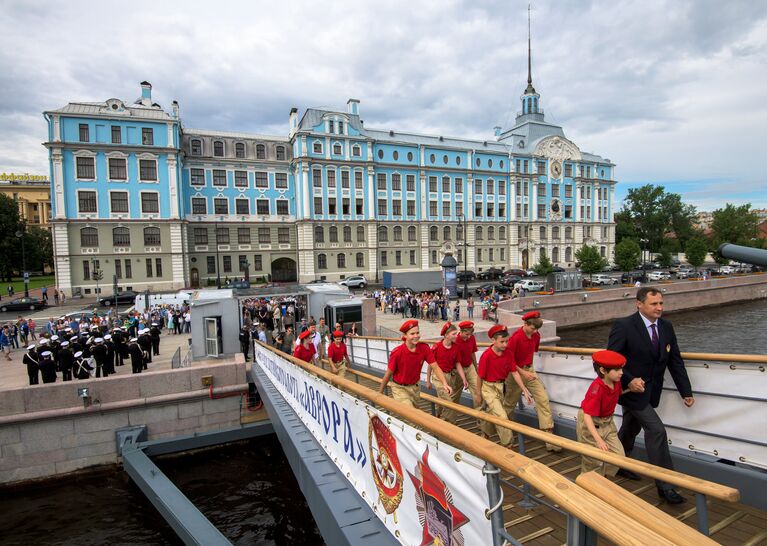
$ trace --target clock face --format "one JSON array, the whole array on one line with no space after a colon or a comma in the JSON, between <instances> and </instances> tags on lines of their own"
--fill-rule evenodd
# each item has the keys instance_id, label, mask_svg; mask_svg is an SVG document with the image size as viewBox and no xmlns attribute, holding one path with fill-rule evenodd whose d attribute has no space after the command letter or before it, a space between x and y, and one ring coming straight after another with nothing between
<instances>
[{"instance_id":1,"label":"clock face","mask_svg":"<svg viewBox=\"0 0 767 546\"><path fill-rule=\"evenodd\" d=\"M551 173L554 178L560 178L562 170L561 171L561 166L560 162L556 161L553 161L551 165Z\"/></svg>"}]
</instances>

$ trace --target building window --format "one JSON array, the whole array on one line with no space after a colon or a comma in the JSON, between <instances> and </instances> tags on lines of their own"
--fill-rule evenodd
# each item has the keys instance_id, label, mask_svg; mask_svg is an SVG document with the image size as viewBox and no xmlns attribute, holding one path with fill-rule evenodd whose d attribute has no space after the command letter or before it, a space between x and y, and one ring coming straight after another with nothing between
<instances>
[{"instance_id":1,"label":"building window","mask_svg":"<svg viewBox=\"0 0 767 546\"><path fill-rule=\"evenodd\" d=\"M408 229L408 241L411 242L415 242L416 240L416 227L414 226L409 226Z\"/></svg>"},{"instance_id":2,"label":"building window","mask_svg":"<svg viewBox=\"0 0 767 546\"><path fill-rule=\"evenodd\" d=\"M312 147L313 145L313 153L318 154L322 154L322 143L318 141L314 141Z\"/></svg>"},{"instance_id":3,"label":"building window","mask_svg":"<svg viewBox=\"0 0 767 546\"><path fill-rule=\"evenodd\" d=\"M415 176L413 175L406 175L406 190L409 191L415 191Z\"/></svg>"},{"instance_id":4,"label":"building window","mask_svg":"<svg viewBox=\"0 0 767 546\"><path fill-rule=\"evenodd\" d=\"M271 242L271 232L270 228L258 228L258 233L259 243L264 244Z\"/></svg>"},{"instance_id":5,"label":"building window","mask_svg":"<svg viewBox=\"0 0 767 546\"><path fill-rule=\"evenodd\" d=\"M275 173L275 181L277 189L286 189L288 186L287 180L288 181L287 173Z\"/></svg>"},{"instance_id":6,"label":"building window","mask_svg":"<svg viewBox=\"0 0 767 546\"><path fill-rule=\"evenodd\" d=\"M323 209L323 202L321 197L314 197L314 213L318 215L320 215L324 214Z\"/></svg>"},{"instance_id":7,"label":"building window","mask_svg":"<svg viewBox=\"0 0 767 546\"><path fill-rule=\"evenodd\" d=\"M230 242L230 235L229 228L223 227L216 227L216 241L217 245L228 245Z\"/></svg>"},{"instance_id":8,"label":"building window","mask_svg":"<svg viewBox=\"0 0 767 546\"><path fill-rule=\"evenodd\" d=\"M346 198L342 198L342 214L345 215L350 215L350 199Z\"/></svg>"},{"instance_id":9,"label":"building window","mask_svg":"<svg viewBox=\"0 0 767 546\"><path fill-rule=\"evenodd\" d=\"M286 227L278 227L278 243L282 244L286 244L290 243L290 228Z\"/></svg>"},{"instance_id":10,"label":"building window","mask_svg":"<svg viewBox=\"0 0 767 546\"><path fill-rule=\"evenodd\" d=\"M456 227L456 241L462 241L463 239L463 226L460 225Z\"/></svg>"},{"instance_id":11,"label":"building window","mask_svg":"<svg viewBox=\"0 0 767 546\"><path fill-rule=\"evenodd\" d=\"M198 186L202 186L205 184L205 180L204 169L196 168L191 168L190 171L190 181L191 185Z\"/></svg>"},{"instance_id":12,"label":"building window","mask_svg":"<svg viewBox=\"0 0 767 546\"><path fill-rule=\"evenodd\" d=\"M268 188L268 173L264 172L255 172L255 188Z\"/></svg>"},{"instance_id":13,"label":"building window","mask_svg":"<svg viewBox=\"0 0 767 546\"><path fill-rule=\"evenodd\" d=\"M538 219L542 220L546 219L546 205L544 204L539 204L537 205L537 209Z\"/></svg>"},{"instance_id":14,"label":"building window","mask_svg":"<svg viewBox=\"0 0 767 546\"><path fill-rule=\"evenodd\" d=\"M432 250L431 253L431 261L432 265L438 264L437 263L437 252L436 250Z\"/></svg>"},{"instance_id":15,"label":"building window","mask_svg":"<svg viewBox=\"0 0 767 546\"><path fill-rule=\"evenodd\" d=\"M399 250L395 251L395 265L400 266L402 265L402 259L401 252L402 251Z\"/></svg>"},{"instance_id":16,"label":"building window","mask_svg":"<svg viewBox=\"0 0 767 546\"><path fill-rule=\"evenodd\" d=\"M314 242L317 243L324 243L324 228L321 226L315 226L314 231Z\"/></svg>"},{"instance_id":17,"label":"building window","mask_svg":"<svg viewBox=\"0 0 767 546\"><path fill-rule=\"evenodd\" d=\"M443 201L443 217L449 217L451 214L451 203L448 199L448 201Z\"/></svg>"},{"instance_id":18,"label":"building window","mask_svg":"<svg viewBox=\"0 0 767 546\"><path fill-rule=\"evenodd\" d=\"M431 226L429 232L430 237L429 237L432 242L438 241L438 228L435 226Z\"/></svg>"},{"instance_id":19,"label":"building window","mask_svg":"<svg viewBox=\"0 0 767 546\"><path fill-rule=\"evenodd\" d=\"M380 226L378 230L378 236L379 242L388 242L388 230L386 226Z\"/></svg>"},{"instance_id":20,"label":"building window","mask_svg":"<svg viewBox=\"0 0 767 546\"><path fill-rule=\"evenodd\" d=\"M249 228L238 228L238 244L250 244L251 240L251 234Z\"/></svg>"},{"instance_id":21,"label":"building window","mask_svg":"<svg viewBox=\"0 0 767 546\"><path fill-rule=\"evenodd\" d=\"M279 160L284 160L286 159L286 155L285 148L284 146L277 146L276 149L276 159Z\"/></svg>"},{"instance_id":22,"label":"building window","mask_svg":"<svg viewBox=\"0 0 767 546\"><path fill-rule=\"evenodd\" d=\"M506 180L499 180L498 183L498 194L501 195L506 195Z\"/></svg>"},{"instance_id":23,"label":"building window","mask_svg":"<svg viewBox=\"0 0 767 546\"><path fill-rule=\"evenodd\" d=\"M162 259L160 258L156 258L155 261L155 269L156 277L161 277L163 276L162 267Z\"/></svg>"},{"instance_id":24,"label":"building window","mask_svg":"<svg viewBox=\"0 0 767 546\"><path fill-rule=\"evenodd\" d=\"M487 203L487 217L490 218L494 217L494 203Z\"/></svg>"},{"instance_id":25,"label":"building window","mask_svg":"<svg viewBox=\"0 0 767 546\"><path fill-rule=\"evenodd\" d=\"M212 274L216 273L216 269L217 265L214 256L208 256L207 259L207 272L208 274Z\"/></svg>"},{"instance_id":26,"label":"building window","mask_svg":"<svg viewBox=\"0 0 767 546\"><path fill-rule=\"evenodd\" d=\"M354 175L355 181L355 189L363 189L363 173L360 171L355 171Z\"/></svg>"},{"instance_id":27,"label":"building window","mask_svg":"<svg viewBox=\"0 0 767 546\"><path fill-rule=\"evenodd\" d=\"M141 192L141 209L142 213L149 214L155 214L159 213L159 194L155 192Z\"/></svg>"},{"instance_id":28,"label":"building window","mask_svg":"<svg viewBox=\"0 0 767 546\"><path fill-rule=\"evenodd\" d=\"M358 252L357 254L356 252L356 267L359 268L364 268L364 255L362 252Z\"/></svg>"},{"instance_id":29,"label":"building window","mask_svg":"<svg viewBox=\"0 0 767 546\"><path fill-rule=\"evenodd\" d=\"M122 158L108 158L109 176L109 180L127 180L127 163L126 159Z\"/></svg>"},{"instance_id":30,"label":"building window","mask_svg":"<svg viewBox=\"0 0 767 546\"><path fill-rule=\"evenodd\" d=\"M77 179L95 179L95 158L91 157L76 157L76 163Z\"/></svg>"},{"instance_id":31,"label":"building window","mask_svg":"<svg viewBox=\"0 0 767 546\"><path fill-rule=\"evenodd\" d=\"M220 215L224 215L229 214L229 203L227 198L214 198L214 214Z\"/></svg>"},{"instance_id":32,"label":"building window","mask_svg":"<svg viewBox=\"0 0 767 546\"><path fill-rule=\"evenodd\" d=\"M499 240L503 240L502 241L506 239L506 228L504 227L499 227L498 232L498 236Z\"/></svg>"},{"instance_id":33,"label":"building window","mask_svg":"<svg viewBox=\"0 0 767 546\"><path fill-rule=\"evenodd\" d=\"M328 120L328 132L330 133L334 133L334 120Z\"/></svg>"},{"instance_id":34,"label":"building window","mask_svg":"<svg viewBox=\"0 0 767 546\"><path fill-rule=\"evenodd\" d=\"M161 240L160 229L156 227L146 227L143 234L144 238L144 246L157 246L161 244Z\"/></svg>"},{"instance_id":35,"label":"building window","mask_svg":"<svg viewBox=\"0 0 767 546\"><path fill-rule=\"evenodd\" d=\"M355 157L361 157L361 147L358 145L354 145L352 148L352 156Z\"/></svg>"},{"instance_id":36,"label":"building window","mask_svg":"<svg viewBox=\"0 0 767 546\"><path fill-rule=\"evenodd\" d=\"M365 240L365 231L364 227L358 225L357 230L357 241L360 242L364 242Z\"/></svg>"},{"instance_id":37,"label":"building window","mask_svg":"<svg viewBox=\"0 0 767 546\"><path fill-rule=\"evenodd\" d=\"M121 142L121 128L118 126L111 126L111 142L114 144L120 144Z\"/></svg>"},{"instance_id":38,"label":"building window","mask_svg":"<svg viewBox=\"0 0 767 546\"><path fill-rule=\"evenodd\" d=\"M435 218L437 218L438 214L437 203L436 201L430 201L429 204L429 213L430 217Z\"/></svg>"},{"instance_id":39,"label":"building window","mask_svg":"<svg viewBox=\"0 0 767 546\"><path fill-rule=\"evenodd\" d=\"M262 255L258 254L254 255L254 270L259 271L263 270L263 262Z\"/></svg>"},{"instance_id":40,"label":"building window","mask_svg":"<svg viewBox=\"0 0 767 546\"><path fill-rule=\"evenodd\" d=\"M214 153L213 155L217 157L223 157L224 155L224 143L220 141L215 141L213 144L213 149Z\"/></svg>"},{"instance_id":41,"label":"building window","mask_svg":"<svg viewBox=\"0 0 767 546\"><path fill-rule=\"evenodd\" d=\"M256 213L259 215L270 215L269 199L256 199Z\"/></svg>"},{"instance_id":42,"label":"building window","mask_svg":"<svg viewBox=\"0 0 767 546\"><path fill-rule=\"evenodd\" d=\"M329 242L333 243L337 243L338 241L338 230L336 226L330 226L329 231Z\"/></svg>"},{"instance_id":43,"label":"building window","mask_svg":"<svg viewBox=\"0 0 767 546\"><path fill-rule=\"evenodd\" d=\"M83 263L83 275L85 280L89 280L90 278L90 264L88 260L85 260L81 263Z\"/></svg>"},{"instance_id":44,"label":"building window","mask_svg":"<svg viewBox=\"0 0 767 546\"><path fill-rule=\"evenodd\" d=\"M483 240L483 227L479 226L475 228L475 238L478 242L479 241Z\"/></svg>"},{"instance_id":45,"label":"building window","mask_svg":"<svg viewBox=\"0 0 767 546\"><path fill-rule=\"evenodd\" d=\"M346 267L346 261L345 254L340 252L337 256L337 267L340 269L345 269Z\"/></svg>"},{"instance_id":46,"label":"building window","mask_svg":"<svg viewBox=\"0 0 767 546\"><path fill-rule=\"evenodd\" d=\"M289 204L288 200L282 199L278 199L276 202L276 213L279 215L289 215Z\"/></svg>"},{"instance_id":47,"label":"building window","mask_svg":"<svg viewBox=\"0 0 767 546\"><path fill-rule=\"evenodd\" d=\"M409 253L409 257L410 265L416 265L416 251L414 250L410 250Z\"/></svg>"},{"instance_id":48,"label":"building window","mask_svg":"<svg viewBox=\"0 0 767 546\"><path fill-rule=\"evenodd\" d=\"M400 216L401 218L402 212L402 205L401 201L397 200L396 200L392 202L392 215L395 216Z\"/></svg>"},{"instance_id":49,"label":"building window","mask_svg":"<svg viewBox=\"0 0 767 546\"><path fill-rule=\"evenodd\" d=\"M351 227L347 225L343 227L343 242L348 243L352 242L352 234Z\"/></svg>"},{"instance_id":50,"label":"building window","mask_svg":"<svg viewBox=\"0 0 767 546\"><path fill-rule=\"evenodd\" d=\"M335 170L328 169L327 174L327 184L328 188L335 188L336 186L336 174Z\"/></svg>"},{"instance_id":51,"label":"building window","mask_svg":"<svg viewBox=\"0 0 767 546\"><path fill-rule=\"evenodd\" d=\"M256 149L256 159L265 159L266 157L265 145L263 144L257 144Z\"/></svg>"},{"instance_id":52,"label":"building window","mask_svg":"<svg viewBox=\"0 0 767 546\"><path fill-rule=\"evenodd\" d=\"M122 263L120 259L115 259L114 263L115 267L115 276L119 279L123 278L122 277Z\"/></svg>"},{"instance_id":53,"label":"building window","mask_svg":"<svg viewBox=\"0 0 767 546\"><path fill-rule=\"evenodd\" d=\"M80 229L80 241L81 247L98 247L98 232L96 228L88 227Z\"/></svg>"},{"instance_id":54,"label":"building window","mask_svg":"<svg viewBox=\"0 0 767 546\"><path fill-rule=\"evenodd\" d=\"M122 227L117 227L112 230L113 240L113 246L118 247L126 247L130 246L130 232L128 228Z\"/></svg>"},{"instance_id":55,"label":"building window","mask_svg":"<svg viewBox=\"0 0 767 546\"><path fill-rule=\"evenodd\" d=\"M442 192L445 193L449 193L450 191L450 178L446 176L442 178Z\"/></svg>"},{"instance_id":56,"label":"building window","mask_svg":"<svg viewBox=\"0 0 767 546\"><path fill-rule=\"evenodd\" d=\"M342 147L340 143L335 143L333 146L333 154L336 155L341 155L342 153Z\"/></svg>"},{"instance_id":57,"label":"building window","mask_svg":"<svg viewBox=\"0 0 767 546\"><path fill-rule=\"evenodd\" d=\"M572 198L572 185L565 185L565 198Z\"/></svg>"},{"instance_id":58,"label":"building window","mask_svg":"<svg viewBox=\"0 0 767 546\"><path fill-rule=\"evenodd\" d=\"M476 251L477 258L477 262L481 262L483 261L482 254L482 249L480 248L479 247Z\"/></svg>"},{"instance_id":59,"label":"building window","mask_svg":"<svg viewBox=\"0 0 767 546\"><path fill-rule=\"evenodd\" d=\"M237 198L239 199L235 199L235 209L237 215L250 215L249 204L249 199Z\"/></svg>"},{"instance_id":60,"label":"building window","mask_svg":"<svg viewBox=\"0 0 767 546\"><path fill-rule=\"evenodd\" d=\"M537 174L540 175L545 175L546 173L546 162L542 161L538 161L537 164Z\"/></svg>"},{"instance_id":61,"label":"building window","mask_svg":"<svg viewBox=\"0 0 767 546\"><path fill-rule=\"evenodd\" d=\"M380 174L377 174L377 186L378 190L386 190L386 184L387 182L386 178L386 174L382 173L378 173Z\"/></svg>"},{"instance_id":62,"label":"building window","mask_svg":"<svg viewBox=\"0 0 767 546\"><path fill-rule=\"evenodd\" d=\"M483 183L482 185L482 180L477 179L474 183L474 192L477 196L482 194Z\"/></svg>"},{"instance_id":63,"label":"building window","mask_svg":"<svg viewBox=\"0 0 767 546\"><path fill-rule=\"evenodd\" d=\"M196 245L208 245L208 228L197 228L197 227L193 229L194 243Z\"/></svg>"},{"instance_id":64,"label":"building window","mask_svg":"<svg viewBox=\"0 0 767 546\"><path fill-rule=\"evenodd\" d=\"M202 141L197 139L192 139L191 142L190 151L191 155L198 156L202 155Z\"/></svg>"},{"instance_id":65,"label":"building window","mask_svg":"<svg viewBox=\"0 0 767 546\"><path fill-rule=\"evenodd\" d=\"M207 214L207 199L203 197L192 197L192 214L196 214L201 215Z\"/></svg>"},{"instance_id":66,"label":"building window","mask_svg":"<svg viewBox=\"0 0 767 546\"><path fill-rule=\"evenodd\" d=\"M338 134L344 134L344 122L342 121L338 121Z\"/></svg>"},{"instance_id":67,"label":"building window","mask_svg":"<svg viewBox=\"0 0 767 546\"><path fill-rule=\"evenodd\" d=\"M235 146L235 157L238 158L245 158L245 144L243 143L236 143Z\"/></svg>"},{"instance_id":68,"label":"building window","mask_svg":"<svg viewBox=\"0 0 767 546\"><path fill-rule=\"evenodd\" d=\"M392 174L392 190L395 191L401 191L402 187L401 186L401 175L399 174Z\"/></svg>"},{"instance_id":69,"label":"building window","mask_svg":"<svg viewBox=\"0 0 767 546\"><path fill-rule=\"evenodd\" d=\"M363 203L361 199L355 199L355 211L356 215L362 216L363 214Z\"/></svg>"},{"instance_id":70,"label":"building window","mask_svg":"<svg viewBox=\"0 0 767 546\"><path fill-rule=\"evenodd\" d=\"M125 213L129 213L129 206L128 193L120 191L110 192L110 208L112 213L116 214Z\"/></svg>"},{"instance_id":71,"label":"building window","mask_svg":"<svg viewBox=\"0 0 767 546\"><path fill-rule=\"evenodd\" d=\"M342 188L348 189L350 186L349 170L345 170L341 172Z\"/></svg>"},{"instance_id":72,"label":"building window","mask_svg":"<svg viewBox=\"0 0 767 546\"><path fill-rule=\"evenodd\" d=\"M152 145L154 144L153 139L153 129L151 128L142 128L142 145Z\"/></svg>"},{"instance_id":73,"label":"building window","mask_svg":"<svg viewBox=\"0 0 767 546\"><path fill-rule=\"evenodd\" d=\"M140 181L157 181L157 164L156 160L143 160L139 160L140 175L139 176Z\"/></svg>"},{"instance_id":74,"label":"building window","mask_svg":"<svg viewBox=\"0 0 767 546\"><path fill-rule=\"evenodd\" d=\"M475 217L481 218L483 215L483 203L478 201L476 202L475 203Z\"/></svg>"},{"instance_id":75,"label":"building window","mask_svg":"<svg viewBox=\"0 0 767 546\"><path fill-rule=\"evenodd\" d=\"M80 142L89 142L89 126L86 124L79 124L79 138Z\"/></svg>"},{"instance_id":76,"label":"building window","mask_svg":"<svg viewBox=\"0 0 767 546\"><path fill-rule=\"evenodd\" d=\"M239 255L238 258L238 271L244 272L246 269L247 258L246 255Z\"/></svg>"},{"instance_id":77,"label":"building window","mask_svg":"<svg viewBox=\"0 0 767 546\"><path fill-rule=\"evenodd\" d=\"M388 266L388 254L386 251L382 251L380 257L381 266L385 267Z\"/></svg>"},{"instance_id":78,"label":"building window","mask_svg":"<svg viewBox=\"0 0 767 546\"><path fill-rule=\"evenodd\" d=\"M146 276L147 278L151 278L153 276L153 272L152 263L151 259L147 259L145 260L146 268Z\"/></svg>"},{"instance_id":79,"label":"building window","mask_svg":"<svg viewBox=\"0 0 767 546\"><path fill-rule=\"evenodd\" d=\"M79 191L78 194L78 211L81 213L97 213L97 193L94 191Z\"/></svg>"},{"instance_id":80,"label":"building window","mask_svg":"<svg viewBox=\"0 0 767 546\"><path fill-rule=\"evenodd\" d=\"M454 188L455 193L459 194L463 193L463 183L462 178L456 178L454 182Z\"/></svg>"},{"instance_id":81,"label":"building window","mask_svg":"<svg viewBox=\"0 0 767 546\"><path fill-rule=\"evenodd\" d=\"M433 176L429 176L429 191L435 193L437 192L437 177Z\"/></svg>"},{"instance_id":82,"label":"building window","mask_svg":"<svg viewBox=\"0 0 767 546\"><path fill-rule=\"evenodd\" d=\"M319 270L322 270L327 269L327 258L325 254L321 253L317 255L317 266Z\"/></svg>"},{"instance_id":83,"label":"building window","mask_svg":"<svg viewBox=\"0 0 767 546\"><path fill-rule=\"evenodd\" d=\"M395 226L393 229L393 240L396 242L401 242L402 240L402 228L399 226Z\"/></svg>"},{"instance_id":84,"label":"building window","mask_svg":"<svg viewBox=\"0 0 767 546\"><path fill-rule=\"evenodd\" d=\"M458 201L455 203L456 207L456 216L460 217L463 216L463 203L459 201Z\"/></svg>"},{"instance_id":85,"label":"building window","mask_svg":"<svg viewBox=\"0 0 767 546\"><path fill-rule=\"evenodd\" d=\"M248 176L246 171L234 171L234 183L236 187L248 187Z\"/></svg>"},{"instance_id":86,"label":"building window","mask_svg":"<svg viewBox=\"0 0 767 546\"><path fill-rule=\"evenodd\" d=\"M379 199L378 202L378 212L379 216L384 216L388 215L388 210L387 201L383 199Z\"/></svg>"},{"instance_id":87,"label":"building window","mask_svg":"<svg viewBox=\"0 0 767 546\"><path fill-rule=\"evenodd\" d=\"M545 197L547 192L546 191L546 184L544 183L540 183L537 185L538 191L538 197Z\"/></svg>"},{"instance_id":88,"label":"building window","mask_svg":"<svg viewBox=\"0 0 767 546\"><path fill-rule=\"evenodd\" d=\"M321 188L322 186L322 174L320 170L316 169L312 171L313 185L313 187L317 188Z\"/></svg>"},{"instance_id":89,"label":"building window","mask_svg":"<svg viewBox=\"0 0 767 546\"><path fill-rule=\"evenodd\" d=\"M336 198L332 198L328 198L328 214L331 215L337 215Z\"/></svg>"},{"instance_id":90,"label":"building window","mask_svg":"<svg viewBox=\"0 0 767 546\"><path fill-rule=\"evenodd\" d=\"M408 217L409 216L415 216L415 201L413 200L408 200L406 203L407 209L406 209Z\"/></svg>"},{"instance_id":91,"label":"building window","mask_svg":"<svg viewBox=\"0 0 767 546\"><path fill-rule=\"evenodd\" d=\"M228 273L232 272L232 263L231 256L229 255L224 255L223 258L223 272Z\"/></svg>"},{"instance_id":92,"label":"building window","mask_svg":"<svg viewBox=\"0 0 767 546\"><path fill-rule=\"evenodd\" d=\"M491 226L487 228L487 237L488 241L494 241L495 239L495 227Z\"/></svg>"},{"instance_id":93,"label":"building window","mask_svg":"<svg viewBox=\"0 0 767 546\"><path fill-rule=\"evenodd\" d=\"M443 228L443 240L446 241L451 241L451 229L448 225Z\"/></svg>"}]
</instances>

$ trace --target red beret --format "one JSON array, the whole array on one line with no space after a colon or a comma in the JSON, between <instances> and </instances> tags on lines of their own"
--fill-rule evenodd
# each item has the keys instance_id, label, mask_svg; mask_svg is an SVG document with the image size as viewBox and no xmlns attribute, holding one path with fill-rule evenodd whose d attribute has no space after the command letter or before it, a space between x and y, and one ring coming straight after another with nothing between
<instances>
[{"instance_id":1,"label":"red beret","mask_svg":"<svg viewBox=\"0 0 767 546\"><path fill-rule=\"evenodd\" d=\"M399 330L401 332L405 334L411 329L418 326L419 324L417 320L413 319L404 322L401 326Z\"/></svg>"},{"instance_id":2,"label":"red beret","mask_svg":"<svg viewBox=\"0 0 767 546\"><path fill-rule=\"evenodd\" d=\"M310 331L307 329L299 335L299 340L303 340L312 335Z\"/></svg>"},{"instance_id":3,"label":"red beret","mask_svg":"<svg viewBox=\"0 0 767 546\"><path fill-rule=\"evenodd\" d=\"M525 321L532 319L539 318L541 317L541 313L538 311L530 311L522 316L522 320Z\"/></svg>"},{"instance_id":4,"label":"red beret","mask_svg":"<svg viewBox=\"0 0 767 546\"><path fill-rule=\"evenodd\" d=\"M463 321L458 324L459 328L463 330L464 329L473 329L475 324L471 321L466 320L468 321Z\"/></svg>"},{"instance_id":5,"label":"red beret","mask_svg":"<svg viewBox=\"0 0 767 546\"><path fill-rule=\"evenodd\" d=\"M619 353L609 350L603 350L593 353L592 356L593 362L599 366L610 369L622 368L626 363L626 358Z\"/></svg>"},{"instance_id":6,"label":"red beret","mask_svg":"<svg viewBox=\"0 0 767 546\"><path fill-rule=\"evenodd\" d=\"M344 332L340 330L337 330L333 332L333 337L340 338L344 337Z\"/></svg>"},{"instance_id":7,"label":"red beret","mask_svg":"<svg viewBox=\"0 0 767 546\"><path fill-rule=\"evenodd\" d=\"M497 333L503 333L505 337L506 336L508 335L508 330L506 326L504 325L496 325L492 327L491 327L488 332L488 336L491 340Z\"/></svg>"},{"instance_id":8,"label":"red beret","mask_svg":"<svg viewBox=\"0 0 767 546\"><path fill-rule=\"evenodd\" d=\"M443 326L440 332L440 335L444 337L452 325L450 321L447 321Z\"/></svg>"}]
</instances>

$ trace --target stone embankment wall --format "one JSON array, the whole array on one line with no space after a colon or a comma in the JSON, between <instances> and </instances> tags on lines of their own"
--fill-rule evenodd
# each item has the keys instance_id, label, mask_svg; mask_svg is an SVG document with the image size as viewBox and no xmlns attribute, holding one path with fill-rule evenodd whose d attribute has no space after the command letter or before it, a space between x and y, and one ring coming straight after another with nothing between
<instances>
[{"instance_id":1,"label":"stone embankment wall","mask_svg":"<svg viewBox=\"0 0 767 546\"><path fill-rule=\"evenodd\" d=\"M198 365L188 368L143 373L134 375L39 385L0 392L0 483L6 484L68 473L91 466L118 462L115 430L126 426L147 425L149 440L188 435L198 432L232 429L240 426L241 398L237 393L247 390L245 362L241 354L224 363ZM202 385L202 376L213 376L214 396L234 395L213 400L209 396L209 388ZM88 387L93 404L86 408L76 392L80 387Z\"/></svg>"},{"instance_id":2,"label":"stone embankment wall","mask_svg":"<svg viewBox=\"0 0 767 546\"><path fill-rule=\"evenodd\" d=\"M579 291L548 295L530 295L518 301L504 302L500 306L507 309L540 310L544 318L555 322L557 328L578 326L608 321L636 312L635 297L637 288L620 286L595 291ZM665 283L655 283L651 285L664 291L664 309L666 313L672 312L767 298L767 275L746 275L726 278L717 278L704 281L684 281Z\"/></svg>"}]
</instances>

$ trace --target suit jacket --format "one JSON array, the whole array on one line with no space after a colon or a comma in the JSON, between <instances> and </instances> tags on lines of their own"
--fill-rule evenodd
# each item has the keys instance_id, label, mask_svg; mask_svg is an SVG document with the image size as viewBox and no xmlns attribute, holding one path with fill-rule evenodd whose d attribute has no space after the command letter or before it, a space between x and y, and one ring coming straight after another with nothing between
<instances>
[{"instance_id":1,"label":"suit jacket","mask_svg":"<svg viewBox=\"0 0 767 546\"><path fill-rule=\"evenodd\" d=\"M620 404L630 409L641 410L649 404L654 408L658 406L662 392L665 372L667 367L681 397L692 397L692 388L679 349L673 326L670 322L662 318L657 321L659 342L659 351L655 354L649 333L639 313L635 312L632 316L616 320L609 335L608 349L618 352L626 357L627 361L622 378L623 389L628 388L628 384L632 379L640 377L645 381L645 391L641 393L626 392L619 399Z\"/></svg>"}]
</instances>

